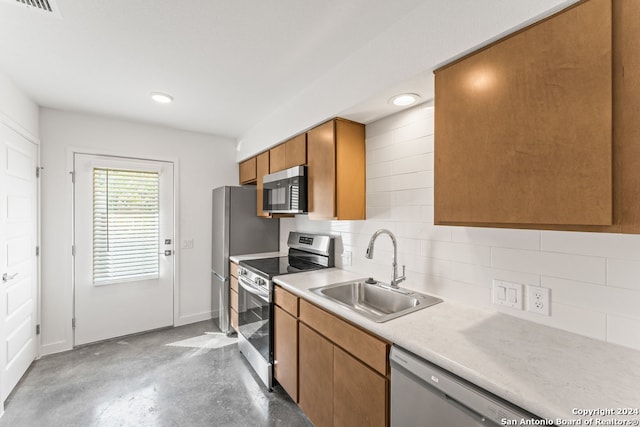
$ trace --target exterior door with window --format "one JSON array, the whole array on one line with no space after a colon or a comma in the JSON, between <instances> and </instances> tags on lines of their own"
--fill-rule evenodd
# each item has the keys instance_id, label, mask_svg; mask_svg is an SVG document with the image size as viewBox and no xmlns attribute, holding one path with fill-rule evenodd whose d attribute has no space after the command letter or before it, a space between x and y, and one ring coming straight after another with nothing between
<instances>
[{"instance_id":1,"label":"exterior door with window","mask_svg":"<svg viewBox=\"0 0 640 427\"><path fill-rule=\"evenodd\" d=\"M173 227L173 163L167 162L151 161L75 153L74 158L74 286L75 346L173 325L173 284L174 280Z\"/></svg>"}]
</instances>

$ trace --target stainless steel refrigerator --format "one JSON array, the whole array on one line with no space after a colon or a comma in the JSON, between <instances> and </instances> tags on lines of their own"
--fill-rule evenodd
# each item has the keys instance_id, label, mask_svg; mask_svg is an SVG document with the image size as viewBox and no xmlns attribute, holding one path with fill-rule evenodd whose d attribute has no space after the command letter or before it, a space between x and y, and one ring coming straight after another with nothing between
<instances>
[{"instance_id":1,"label":"stainless steel refrigerator","mask_svg":"<svg viewBox=\"0 0 640 427\"><path fill-rule=\"evenodd\" d=\"M213 204L212 227L212 313L218 312L219 328L226 333L231 333L229 312L230 284L229 257L235 255L279 251L279 220L260 218L256 216L256 187L237 187L225 186L213 190L212 195Z\"/></svg>"}]
</instances>

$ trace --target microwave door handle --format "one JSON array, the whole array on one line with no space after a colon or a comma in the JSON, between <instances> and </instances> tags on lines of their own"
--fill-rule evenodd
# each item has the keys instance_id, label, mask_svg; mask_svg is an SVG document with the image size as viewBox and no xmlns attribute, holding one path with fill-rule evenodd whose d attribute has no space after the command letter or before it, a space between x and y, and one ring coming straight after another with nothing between
<instances>
[{"instance_id":1,"label":"microwave door handle","mask_svg":"<svg viewBox=\"0 0 640 427\"><path fill-rule=\"evenodd\" d=\"M238 282L241 287L247 292L254 295L259 297L265 301L268 302L268 300L269 296L267 292L262 291L262 290L251 285L241 278L239 278Z\"/></svg>"},{"instance_id":2,"label":"microwave door handle","mask_svg":"<svg viewBox=\"0 0 640 427\"><path fill-rule=\"evenodd\" d=\"M293 186L291 183L288 187L288 201L289 205L288 209L291 210L293 209Z\"/></svg>"}]
</instances>

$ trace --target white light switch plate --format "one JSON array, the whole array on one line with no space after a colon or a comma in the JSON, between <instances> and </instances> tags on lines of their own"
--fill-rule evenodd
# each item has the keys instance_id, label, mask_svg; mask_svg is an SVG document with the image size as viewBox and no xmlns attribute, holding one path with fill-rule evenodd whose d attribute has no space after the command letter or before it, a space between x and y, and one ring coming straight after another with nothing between
<instances>
[{"instance_id":1,"label":"white light switch plate","mask_svg":"<svg viewBox=\"0 0 640 427\"><path fill-rule=\"evenodd\" d=\"M500 305L520 310L523 310L523 285L518 283L494 279L492 285L492 303L496 305Z\"/></svg>"},{"instance_id":2,"label":"white light switch plate","mask_svg":"<svg viewBox=\"0 0 640 427\"><path fill-rule=\"evenodd\" d=\"M550 316L550 289L542 287L527 285L527 311L536 313L547 316Z\"/></svg>"}]
</instances>

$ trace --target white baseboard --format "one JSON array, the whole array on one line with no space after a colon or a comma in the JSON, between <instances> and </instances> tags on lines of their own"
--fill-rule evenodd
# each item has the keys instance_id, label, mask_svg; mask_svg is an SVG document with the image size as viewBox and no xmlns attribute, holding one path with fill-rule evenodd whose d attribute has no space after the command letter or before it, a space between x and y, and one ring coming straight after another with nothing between
<instances>
[{"instance_id":1,"label":"white baseboard","mask_svg":"<svg viewBox=\"0 0 640 427\"><path fill-rule=\"evenodd\" d=\"M200 313L183 316L181 316L174 321L174 326L181 326L202 321L212 319L212 314L213 314L217 317L217 313L212 313L210 310L206 312Z\"/></svg>"},{"instance_id":2,"label":"white baseboard","mask_svg":"<svg viewBox=\"0 0 640 427\"><path fill-rule=\"evenodd\" d=\"M70 350L72 350L72 345L66 341L60 341L52 343L48 344L45 344L40 347L40 356L43 356Z\"/></svg>"}]
</instances>

